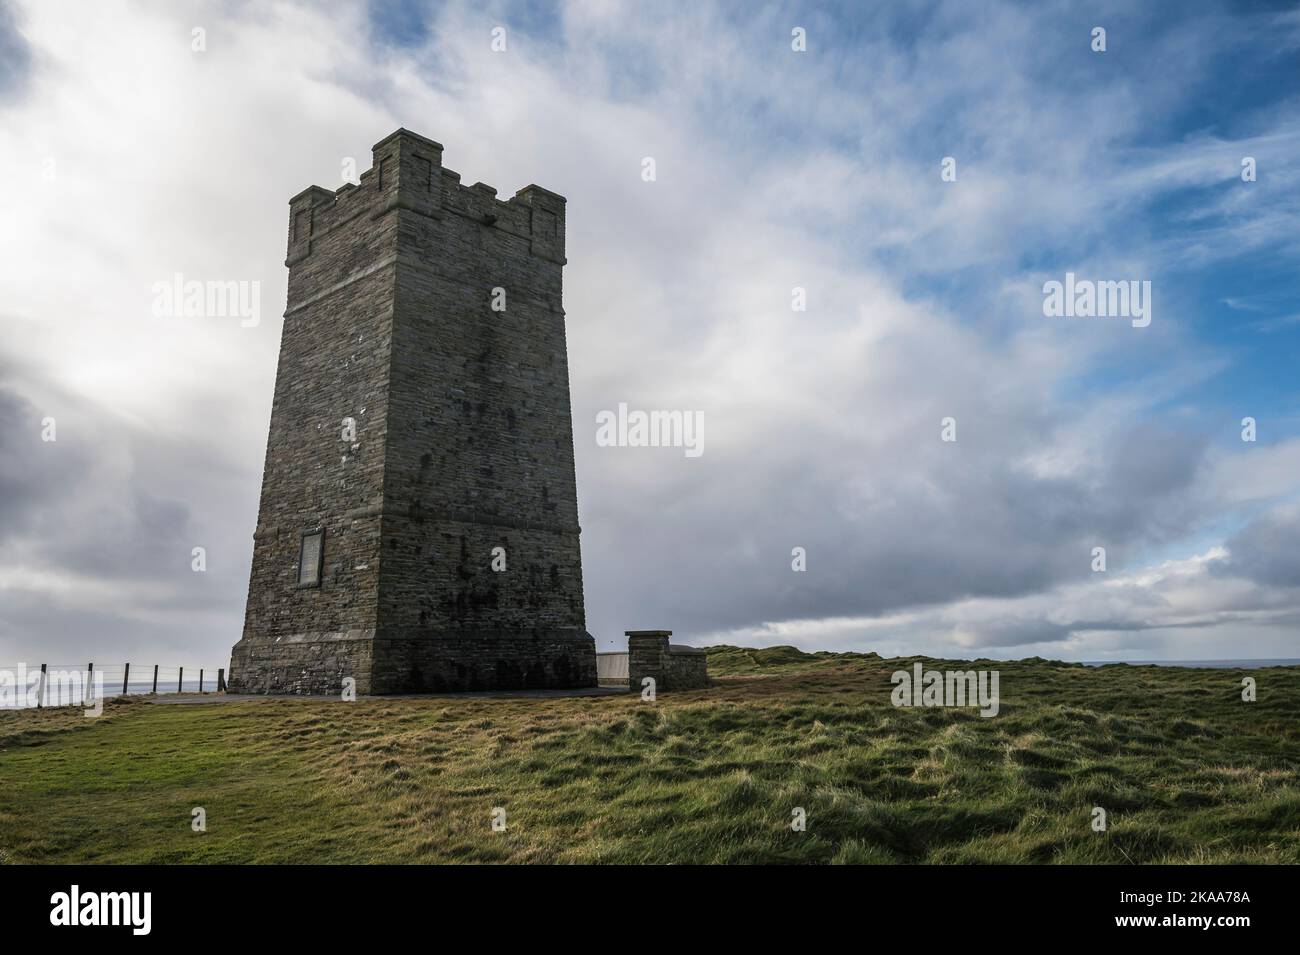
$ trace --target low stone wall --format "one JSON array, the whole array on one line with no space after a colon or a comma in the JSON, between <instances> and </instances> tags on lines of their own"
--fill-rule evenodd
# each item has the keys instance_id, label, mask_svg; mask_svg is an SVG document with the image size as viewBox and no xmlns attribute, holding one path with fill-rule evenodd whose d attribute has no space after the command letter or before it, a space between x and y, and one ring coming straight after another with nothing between
<instances>
[{"instance_id":1,"label":"low stone wall","mask_svg":"<svg viewBox=\"0 0 1300 955\"><path fill-rule=\"evenodd\" d=\"M665 678L668 689L690 689L710 686L707 670L707 653L702 649L680 645L670 645L665 660Z\"/></svg>"},{"instance_id":2,"label":"low stone wall","mask_svg":"<svg viewBox=\"0 0 1300 955\"><path fill-rule=\"evenodd\" d=\"M704 688L710 685L707 672L707 655L703 649L670 644L671 631L627 631L629 646L628 683L632 692L641 692L644 677L652 677L655 681L656 692Z\"/></svg>"}]
</instances>

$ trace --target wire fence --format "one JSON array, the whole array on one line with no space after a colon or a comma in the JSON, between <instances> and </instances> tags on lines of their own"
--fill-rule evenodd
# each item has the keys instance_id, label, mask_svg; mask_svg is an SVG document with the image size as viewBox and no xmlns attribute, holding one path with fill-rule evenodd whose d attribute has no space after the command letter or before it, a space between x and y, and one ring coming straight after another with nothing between
<instances>
[{"instance_id":1,"label":"wire fence","mask_svg":"<svg viewBox=\"0 0 1300 955\"><path fill-rule=\"evenodd\" d=\"M225 692L225 668L150 665L120 664L100 664L91 662L83 664L20 664L0 668L0 709L17 709L48 706L88 706L106 699L124 696Z\"/></svg>"}]
</instances>

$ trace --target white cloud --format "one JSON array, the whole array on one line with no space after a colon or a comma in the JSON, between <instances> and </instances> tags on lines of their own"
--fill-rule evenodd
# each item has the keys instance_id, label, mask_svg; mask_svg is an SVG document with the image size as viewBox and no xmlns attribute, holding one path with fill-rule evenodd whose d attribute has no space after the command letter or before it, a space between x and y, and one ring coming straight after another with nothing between
<instances>
[{"instance_id":1,"label":"white cloud","mask_svg":"<svg viewBox=\"0 0 1300 955\"><path fill-rule=\"evenodd\" d=\"M1142 334L1122 324L1053 324L1040 316L1042 271L1022 263L1041 247L1077 249L1079 274L1149 275L1185 251L1126 236L1106 242L1107 213L1171 185L1205 184L1238 143L1208 140L1150 156L1112 146L1143 126L1150 106L1117 80L1071 93L1043 84L1040 55L1008 61L1006 49L1035 46L1036 26L1009 8L906 51L866 30L860 60L789 53L785 18L767 10L743 26L702 5L668 24L635 5L570 4L561 11L561 39L512 28L509 54L489 51L490 18L455 4L439 10L426 43L398 50L371 41L360 8L35 4L19 9L20 29L34 55L27 88L0 105L0 162L26 185L11 191L4 236L7 385L22 399L11 446L24 448L7 482L33 488L25 506L40 519L0 537L0 586L45 596L55 608L40 639L77 649L102 643L87 622L221 658L239 634L279 334L287 199L309 184L338 185L345 156L367 167L369 145L401 124L443 142L447 166L508 193L534 181L569 197L566 296L589 624L604 647L636 625L818 646L1036 650L1077 656L1151 647L1152 631L1230 645L1243 625L1273 641L1279 596L1181 563L1133 566L1293 491L1297 447L1223 448L1153 414L1221 367L1181 329L1174 300ZM594 446L594 412L618 404L703 410L709 427L706 456ZM262 321L159 319L150 313L151 286L180 272L191 278L261 281ZM71 415L66 438L85 466L41 498L50 449L24 443L42 414ZM1296 220L1249 208L1234 211L1253 242ZM1098 541L1110 546L1118 576L1102 585L1089 578L1086 555ZM14 653L33 637L17 610L0 639ZM189 548L203 544L215 569L199 580L189 571ZM940 183L937 161L950 151L959 158L959 184ZM830 44L834 22L810 21L810 45ZM809 574L789 572L793 545L809 548ZM939 419L958 418L958 443L939 442ZM1149 90L1158 104L1178 95L1176 77ZM794 285L808 289L808 312L789 310ZM658 182L641 182L640 159L657 158ZM194 25L207 29L207 52L190 51ZM1124 377L1099 385L1098 371L1120 367ZM957 299L941 290L952 280L969 290Z\"/></svg>"}]
</instances>

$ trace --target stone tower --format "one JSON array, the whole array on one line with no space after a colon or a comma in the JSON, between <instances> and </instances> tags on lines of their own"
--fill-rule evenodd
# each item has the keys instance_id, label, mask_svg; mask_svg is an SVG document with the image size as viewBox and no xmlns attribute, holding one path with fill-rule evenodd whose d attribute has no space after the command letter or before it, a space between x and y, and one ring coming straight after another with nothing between
<instances>
[{"instance_id":1,"label":"stone tower","mask_svg":"<svg viewBox=\"0 0 1300 955\"><path fill-rule=\"evenodd\" d=\"M442 145L401 128L374 146L372 168L335 192L312 186L289 201L288 289L243 636L231 652L231 692L337 693L351 677L359 694L596 685L595 648L585 624L562 288L565 253L565 198L533 184L503 203L487 185L462 186L458 174L442 167Z\"/></svg>"}]
</instances>

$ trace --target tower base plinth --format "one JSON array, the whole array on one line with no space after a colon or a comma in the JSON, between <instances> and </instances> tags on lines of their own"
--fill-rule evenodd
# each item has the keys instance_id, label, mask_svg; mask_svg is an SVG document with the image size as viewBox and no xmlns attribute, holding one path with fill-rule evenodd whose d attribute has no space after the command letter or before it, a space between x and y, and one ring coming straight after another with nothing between
<instances>
[{"instance_id":1,"label":"tower base plinth","mask_svg":"<svg viewBox=\"0 0 1300 955\"><path fill-rule=\"evenodd\" d=\"M340 694L351 678L358 695L595 687L597 683L594 637L581 630L416 630L392 634L358 631L297 634L280 637L245 636L233 649L229 693Z\"/></svg>"}]
</instances>

